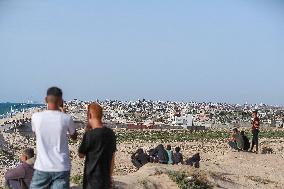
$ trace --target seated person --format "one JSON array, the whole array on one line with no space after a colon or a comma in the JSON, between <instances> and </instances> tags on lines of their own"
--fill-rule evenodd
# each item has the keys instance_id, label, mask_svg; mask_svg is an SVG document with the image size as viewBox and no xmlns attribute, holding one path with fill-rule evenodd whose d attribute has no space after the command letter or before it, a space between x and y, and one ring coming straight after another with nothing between
<instances>
[{"instance_id":1,"label":"seated person","mask_svg":"<svg viewBox=\"0 0 284 189\"><path fill-rule=\"evenodd\" d=\"M149 162L154 163L158 163L158 159L157 155L153 153L155 150L156 149L151 149L148 151L149 157Z\"/></svg>"},{"instance_id":2,"label":"seated person","mask_svg":"<svg viewBox=\"0 0 284 189\"><path fill-rule=\"evenodd\" d=\"M35 160L34 155L34 150L30 148L26 148L28 149L25 149L20 157L20 159L22 163L15 168L13 169L8 170L5 175L6 187L10 189L28 189L30 186L31 181L33 176L34 168L33 168Z\"/></svg>"},{"instance_id":3,"label":"seated person","mask_svg":"<svg viewBox=\"0 0 284 189\"><path fill-rule=\"evenodd\" d=\"M185 161L186 166L187 165L194 166L195 168L199 168L200 167L200 163L199 163L201 159L200 156L200 154L198 153L194 155L190 158Z\"/></svg>"},{"instance_id":4,"label":"seated person","mask_svg":"<svg viewBox=\"0 0 284 189\"><path fill-rule=\"evenodd\" d=\"M165 150L163 145L161 144L157 146L154 150L152 156L153 154L153 156L158 158L158 162L162 164L168 164L169 158L166 150Z\"/></svg>"},{"instance_id":5,"label":"seated person","mask_svg":"<svg viewBox=\"0 0 284 189\"><path fill-rule=\"evenodd\" d=\"M244 151L248 151L250 147L250 143L248 137L246 136L244 131L241 131L241 135L244 143L243 148Z\"/></svg>"},{"instance_id":6,"label":"seated person","mask_svg":"<svg viewBox=\"0 0 284 189\"><path fill-rule=\"evenodd\" d=\"M168 160L169 158L168 163L169 164L173 164L173 151L171 149L171 145L167 145L166 152L167 150Z\"/></svg>"},{"instance_id":7,"label":"seated person","mask_svg":"<svg viewBox=\"0 0 284 189\"><path fill-rule=\"evenodd\" d=\"M173 160L174 164L179 164L179 163L183 164L184 163L183 160L183 156L180 152L181 148L180 150L180 147L176 147L175 149L175 153L173 155Z\"/></svg>"},{"instance_id":8,"label":"seated person","mask_svg":"<svg viewBox=\"0 0 284 189\"><path fill-rule=\"evenodd\" d=\"M131 157L133 165L138 169L140 168L149 162L149 157L145 152L144 154L143 148L142 150L141 148L137 150Z\"/></svg>"},{"instance_id":9,"label":"seated person","mask_svg":"<svg viewBox=\"0 0 284 189\"><path fill-rule=\"evenodd\" d=\"M229 144L230 147L236 150L242 150L244 146L244 142L242 137L237 128L234 128L232 133L231 138L228 144Z\"/></svg>"}]
</instances>

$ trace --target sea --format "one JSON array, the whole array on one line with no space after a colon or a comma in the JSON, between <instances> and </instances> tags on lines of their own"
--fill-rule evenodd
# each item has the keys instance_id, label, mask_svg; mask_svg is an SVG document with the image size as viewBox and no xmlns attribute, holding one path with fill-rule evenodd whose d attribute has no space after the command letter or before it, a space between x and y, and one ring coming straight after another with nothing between
<instances>
[{"instance_id":1,"label":"sea","mask_svg":"<svg viewBox=\"0 0 284 189\"><path fill-rule=\"evenodd\" d=\"M0 118L2 118L12 113L19 112L23 111L23 110L35 107L42 107L45 105L43 104L27 103L10 103L6 102L8 103L0 103Z\"/></svg>"}]
</instances>

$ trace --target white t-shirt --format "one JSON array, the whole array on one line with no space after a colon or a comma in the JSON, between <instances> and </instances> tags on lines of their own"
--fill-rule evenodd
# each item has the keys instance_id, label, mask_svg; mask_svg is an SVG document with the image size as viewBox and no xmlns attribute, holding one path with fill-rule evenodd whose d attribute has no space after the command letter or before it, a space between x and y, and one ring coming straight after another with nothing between
<instances>
[{"instance_id":1,"label":"white t-shirt","mask_svg":"<svg viewBox=\"0 0 284 189\"><path fill-rule=\"evenodd\" d=\"M48 110L43 112L33 114L32 119L32 130L36 133L36 138L37 156L36 161L34 167L37 170L47 172L55 172L70 171L71 167L70 154L69 156L68 138L67 133L73 135L75 132L75 126L71 116L68 115L59 111Z\"/></svg>"}]
</instances>

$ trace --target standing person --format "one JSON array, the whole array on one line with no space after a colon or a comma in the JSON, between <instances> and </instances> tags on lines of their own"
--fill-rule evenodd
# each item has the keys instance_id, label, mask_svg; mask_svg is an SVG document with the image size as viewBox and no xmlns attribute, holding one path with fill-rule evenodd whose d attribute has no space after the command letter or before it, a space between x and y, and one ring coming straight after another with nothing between
<instances>
[{"instance_id":1,"label":"standing person","mask_svg":"<svg viewBox=\"0 0 284 189\"><path fill-rule=\"evenodd\" d=\"M68 143L68 139L67 135L69 132L71 139L76 140L77 136L75 126L71 116L64 113L60 111L60 106L62 103L62 97L63 95L62 90L56 87L52 87L47 90L47 95L46 99L47 105L47 110L45 111L33 114L32 119L32 129L35 133L36 139L37 156L34 168L35 170L30 189L43 189L47 188L58 189L68 189L71 187L69 185L71 164Z\"/></svg>"},{"instance_id":2,"label":"standing person","mask_svg":"<svg viewBox=\"0 0 284 189\"><path fill-rule=\"evenodd\" d=\"M33 168L35 160L34 157L34 151L32 148L28 148L26 149L25 149L20 157L21 163L16 168L8 170L5 174L6 187L10 189L28 189L30 186L31 181L33 176L34 168Z\"/></svg>"},{"instance_id":3,"label":"standing person","mask_svg":"<svg viewBox=\"0 0 284 189\"><path fill-rule=\"evenodd\" d=\"M102 122L103 112L102 108L98 103L94 103L89 105L88 110L88 125L85 133L81 144L79 148L79 158L85 158L85 162L83 184L83 189L110 189L112 186L112 182L111 180L114 168L114 163L116 147L116 140L115 133L110 128L104 127Z\"/></svg>"},{"instance_id":4,"label":"standing person","mask_svg":"<svg viewBox=\"0 0 284 189\"><path fill-rule=\"evenodd\" d=\"M167 145L166 149L168 156L168 164L173 164L173 152L171 148L171 145Z\"/></svg>"},{"instance_id":5,"label":"standing person","mask_svg":"<svg viewBox=\"0 0 284 189\"><path fill-rule=\"evenodd\" d=\"M253 110L252 117L253 117L252 124L252 135L253 133L252 143L251 147L250 152L252 152L255 145L256 145L256 153L258 153L258 149L259 139L258 134L259 136L260 120L261 119L259 119L257 114L259 113L255 110L254 112Z\"/></svg>"}]
</instances>

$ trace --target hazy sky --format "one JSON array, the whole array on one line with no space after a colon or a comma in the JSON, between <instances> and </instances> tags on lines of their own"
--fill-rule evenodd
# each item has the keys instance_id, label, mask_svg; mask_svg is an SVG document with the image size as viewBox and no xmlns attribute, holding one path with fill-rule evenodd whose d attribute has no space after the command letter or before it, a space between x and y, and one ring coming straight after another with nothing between
<instances>
[{"instance_id":1,"label":"hazy sky","mask_svg":"<svg viewBox=\"0 0 284 189\"><path fill-rule=\"evenodd\" d=\"M206 0L125 0L101 1L87 0L83 1L65 0L0 0L0 101L8 101L43 100L47 87L57 85L64 90L66 99L78 98L83 100L90 99L121 99L125 100L143 98L149 99L206 101L240 103L254 103L283 104L284 90L284 1L280 0Z\"/></svg>"}]
</instances>

